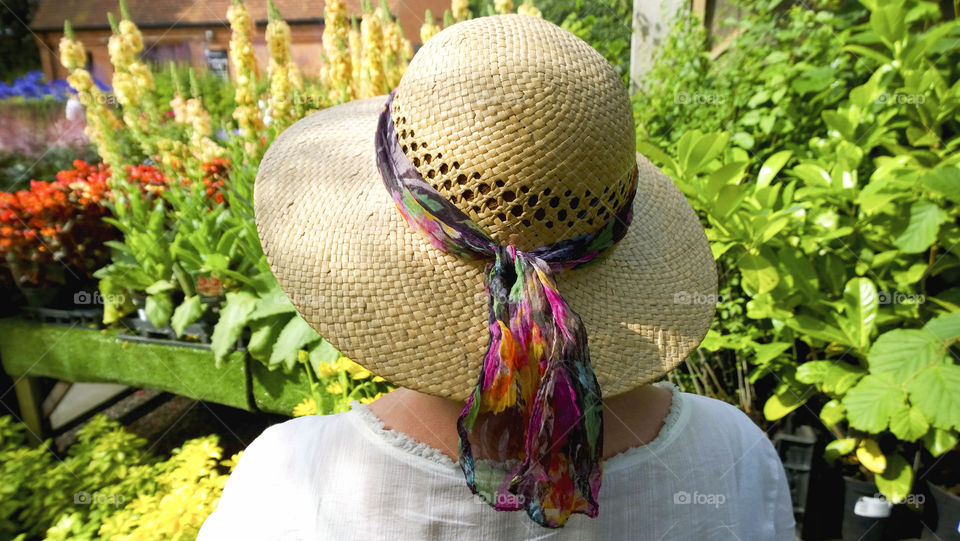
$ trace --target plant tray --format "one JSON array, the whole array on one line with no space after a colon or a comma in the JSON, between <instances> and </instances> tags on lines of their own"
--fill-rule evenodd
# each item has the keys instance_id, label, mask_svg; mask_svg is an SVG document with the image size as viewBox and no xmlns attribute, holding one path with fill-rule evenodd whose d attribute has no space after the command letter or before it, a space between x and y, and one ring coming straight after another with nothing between
<instances>
[{"instance_id":1,"label":"plant tray","mask_svg":"<svg viewBox=\"0 0 960 541\"><path fill-rule=\"evenodd\" d=\"M258 410L287 415L292 415L293 409L306 398L311 396L309 380L304 370L299 369L292 373L284 373L281 367L272 371L260 362L252 361L250 365L252 383L251 387L254 404Z\"/></svg>"},{"instance_id":2,"label":"plant tray","mask_svg":"<svg viewBox=\"0 0 960 541\"><path fill-rule=\"evenodd\" d=\"M114 382L140 388L154 388L193 398L227 405L254 412L248 389L249 363L245 351L232 351L219 368L215 366L212 351L198 348L118 340L116 330L95 330L36 322L14 317L0 319L0 360L5 371L12 376L44 376L69 381Z\"/></svg>"}]
</instances>

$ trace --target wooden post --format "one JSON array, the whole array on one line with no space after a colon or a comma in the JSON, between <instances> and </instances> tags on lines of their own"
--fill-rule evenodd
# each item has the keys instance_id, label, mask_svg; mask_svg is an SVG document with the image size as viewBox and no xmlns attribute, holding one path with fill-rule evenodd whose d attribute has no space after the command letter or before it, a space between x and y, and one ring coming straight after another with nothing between
<instances>
[{"instance_id":1,"label":"wooden post","mask_svg":"<svg viewBox=\"0 0 960 541\"><path fill-rule=\"evenodd\" d=\"M690 9L690 0L662 0L650 2L649 0L634 0L632 23L633 30L631 40L630 82L629 89L631 94L637 91L644 75L652 66L656 50L664 36L669 32L674 16L682 9ZM705 5L705 0L691 0L696 4Z\"/></svg>"},{"instance_id":2,"label":"wooden post","mask_svg":"<svg viewBox=\"0 0 960 541\"><path fill-rule=\"evenodd\" d=\"M28 441L35 446L42 443L44 433L41 406L42 400L40 396L39 381L36 377L24 376L17 379L14 384L20 410L21 419L28 429Z\"/></svg>"}]
</instances>

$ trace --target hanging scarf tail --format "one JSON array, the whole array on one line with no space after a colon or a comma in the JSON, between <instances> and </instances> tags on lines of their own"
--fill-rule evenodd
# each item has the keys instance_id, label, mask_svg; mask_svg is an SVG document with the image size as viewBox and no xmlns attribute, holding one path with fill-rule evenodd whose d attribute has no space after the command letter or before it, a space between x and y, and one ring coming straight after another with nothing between
<instances>
[{"instance_id":1,"label":"hanging scarf tail","mask_svg":"<svg viewBox=\"0 0 960 541\"><path fill-rule=\"evenodd\" d=\"M602 406L599 387L590 362L586 334L581 320L557 292L548 263L507 247L498 251L496 261L487 268L487 287L490 298L490 342L479 381L458 420L460 440L460 463L470 488L497 510L526 510L531 519L546 527L562 527L573 512L595 517L598 513L598 496L602 466L599 460L602 450ZM509 409L520 414L526 426L521 463L503 478L476 477L476 464L468 434L480 412L498 413Z\"/></svg>"}]
</instances>

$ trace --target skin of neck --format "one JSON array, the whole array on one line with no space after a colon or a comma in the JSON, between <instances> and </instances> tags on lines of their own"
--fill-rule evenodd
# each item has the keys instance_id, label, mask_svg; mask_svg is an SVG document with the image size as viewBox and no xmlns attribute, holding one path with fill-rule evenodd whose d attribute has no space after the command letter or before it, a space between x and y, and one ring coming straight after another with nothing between
<instances>
[{"instance_id":1,"label":"skin of neck","mask_svg":"<svg viewBox=\"0 0 960 541\"><path fill-rule=\"evenodd\" d=\"M456 423L465 403L415 391L407 388L398 388L369 405L370 410L384 422L385 428L396 430L442 451L454 461L458 461L458 437ZM644 385L631 391L604 399L603 459L605 460L630 448L644 445L656 438L672 405L672 395L669 390L649 385ZM479 414L471 435L481 434L480 439L471 438L475 457L501 461L514 454L522 442L510 440L508 427L519 422L517 418L503 415Z\"/></svg>"}]
</instances>

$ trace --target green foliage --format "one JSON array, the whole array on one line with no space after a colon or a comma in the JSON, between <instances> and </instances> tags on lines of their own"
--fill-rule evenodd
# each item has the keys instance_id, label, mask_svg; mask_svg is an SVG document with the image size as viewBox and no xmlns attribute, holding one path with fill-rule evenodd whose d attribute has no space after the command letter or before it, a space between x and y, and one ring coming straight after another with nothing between
<instances>
[{"instance_id":1,"label":"green foliage","mask_svg":"<svg viewBox=\"0 0 960 541\"><path fill-rule=\"evenodd\" d=\"M753 3L731 48L714 63L702 52L703 32L692 19L681 19L652 70L648 88L635 97L639 150L663 167L701 216L721 276L719 314L701 347L704 356L677 377L703 383L706 370L738 376L712 379L768 386L763 413L773 421L800 407L821 403L820 417L839 438L827 451L832 459L852 453L865 441L877 441L885 469L865 470L889 499L897 502L910 490L912 454L922 445L932 454L957 441L960 405L948 390L960 385L956 338L960 301L959 212L954 204L960 191L960 76L959 25L954 21L940 21L937 5L926 2L842 3L827 12L792 5L774 28L772 14L782 6L777 1ZM742 388L722 390L750 409Z\"/></svg>"},{"instance_id":2,"label":"green foliage","mask_svg":"<svg viewBox=\"0 0 960 541\"><path fill-rule=\"evenodd\" d=\"M149 525L136 539L173 539L180 535L193 539L205 518L214 508L229 472L236 463L238 455L222 462L217 435L189 440L166 461L149 454L146 440L127 432L116 422L98 414L79 430L77 440L69 449L65 457L57 457L50 450L50 439L36 449L26 446L25 427L8 416L0 417L0 531L0 537L12 538L18 534L55 540L99 539L101 535L129 534L136 528Z\"/></svg>"}]
</instances>

